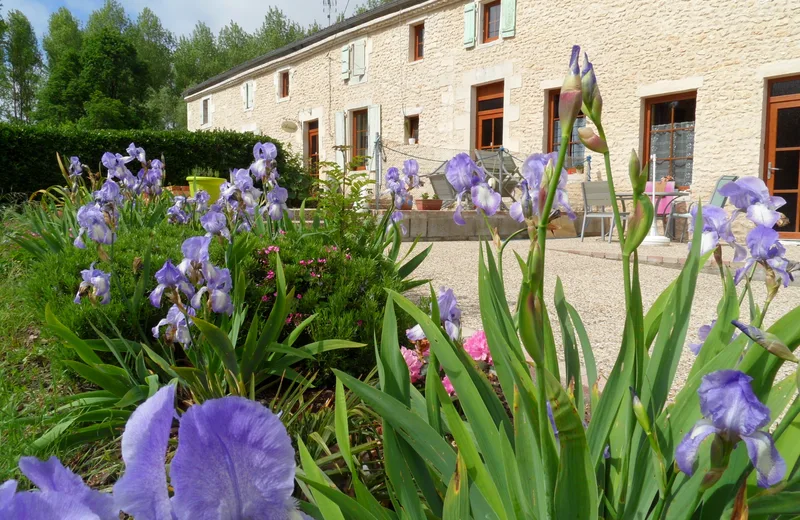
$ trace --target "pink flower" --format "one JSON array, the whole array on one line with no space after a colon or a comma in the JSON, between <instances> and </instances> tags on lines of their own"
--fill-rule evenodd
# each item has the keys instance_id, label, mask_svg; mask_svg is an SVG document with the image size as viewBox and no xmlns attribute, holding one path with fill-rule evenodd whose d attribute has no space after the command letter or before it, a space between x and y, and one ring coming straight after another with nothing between
<instances>
[{"instance_id":1,"label":"pink flower","mask_svg":"<svg viewBox=\"0 0 800 520\"><path fill-rule=\"evenodd\" d=\"M326 263L327 259L322 258L318 258L320 259L317 259L317 262L322 264Z\"/></svg>"},{"instance_id":2,"label":"pink flower","mask_svg":"<svg viewBox=\"0 0 800 520\"><path fill-rule=\"evenodd\" d=\"M269 271L266 276L267 280L270 280L274 278L275 276L275 275L274 271Z\"/></svg>"},{"instance_id":3,"label":"pink flower","mask_svg":"<svg viewBox=\"0 0 800 520\"><path fill-rule=\"evenodd\" d=\"M410 377L412 383L415 383L421 380L421 372L423 365L419 357L414 350L406 349L405 347L401 347L401 353L409 369Z\"/></svg>"},{"instance_id":4,"label":"pink flower","mask_svg":"<svg viewBox=\"0 0 800 520\"><path fill-rule=\"evenodd\" d=\"M279 229L279 234L284 235L286 234L286 231L282 229L280 231Z\"/></svg>"},{"instance_id":5,"label":"pink flower","mask_svg":"<svg viewBox=\"0 0 800 520\"><path fill-rule=\"evenodd\" d=\"M477 331L470 337L464 341L463 346L466 352L475 360L484 362L490 364L494 363L489 349L485 333L484 331Z\"/></svg>"},{"instance_id":6,"label":"pink flower","mask_svg":"<svg viewBox=\"0 0 800 520\"><path fill-rule=\"evenodd\" d=\"M352 257L351 256L348 252L345 256L347 260L351 260Z\"/></svg>"},{"instance_id":7,"label":"pink flower","mask_svg":"<svg viewBox=\"0 0 800 520\"><path fill-rule=\"evenodd\" d=\"M302 299L302 294L299 294L299 292L296 296L297 299Z\"/></svg>"},{"instance_id":8,"label":"pink flower","mask_svg":"<svg viewBox=\"0 0 800 520\"><path fill-rule=\"evenodd\" d=\"M443 384L445 390L447 391L448 395L455 395L455 390L449 378L449 376L445 376L442 380L442 384Z\"/></svg>"},{"instance_id":9,"label":"pink flower","mask_svg":"<svg viewBox=\"0 0 800 520\"><path fill-rule=\"evenodd\" d=\"M358 327L362 327L363 325L363 320L357 320L357 325Z\"/></svg>"},{"instance_id":10,"label":"pink flower","mask_svg":"<svg viewBox=\"0 0 800 520\"><path fill-rule=\"evenodd\" d=\"M262 297L262 301L265 302L269 300L269 296L267 295L263 295Z\"/></svg>"}]
</instances>

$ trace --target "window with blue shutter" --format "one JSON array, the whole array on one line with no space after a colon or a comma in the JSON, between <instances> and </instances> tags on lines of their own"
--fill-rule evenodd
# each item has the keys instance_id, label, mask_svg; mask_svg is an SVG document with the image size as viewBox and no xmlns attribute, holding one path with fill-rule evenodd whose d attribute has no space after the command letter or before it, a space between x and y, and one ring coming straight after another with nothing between
<instances>
[{"instance_id":1,"label":"window with blue shutter","mask_svg":"<svg viewBox=\"0 0 800 520\"><path fill-rule=\"evenodd\" d=\"M464 6L464 36L463 43L466 48L474 47L476 38L476 7L474 3L471 3Z\"/></svg>"},{"instance_id":2,"label":"window with blue shutter","mask_svg":"<svg viewBox=\"0 0 800 520\"><path fill-rule=\"evenodd\" d=\"M350 79L350 45L347 45L341 48L341 75L342 79Z\"/></svg>"}]
</instances>

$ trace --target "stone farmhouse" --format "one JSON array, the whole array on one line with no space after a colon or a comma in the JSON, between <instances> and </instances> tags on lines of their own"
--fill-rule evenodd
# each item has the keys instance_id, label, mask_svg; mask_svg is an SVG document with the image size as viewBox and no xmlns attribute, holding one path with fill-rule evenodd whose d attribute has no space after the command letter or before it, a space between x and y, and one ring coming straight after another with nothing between
<instances>
[{"instance_id":1,"label":"stone farmhouse","mask_svg":"<svg viewBox=\"0 0 800 520\"><path fill-rule=\"evenodd\" d=\"M399 165L409 156L419 157L422 174L433 172L457 152L502 148L519 162L532 153L558 149L558 94L573 44L580 44L595 66L604 101L603 118L617 183L626 186L628 153L636 149L642 157L656 156L657 177L671 176L677 185L691 187L693 198L706 201L721 175L762 176L772 192L785 198L789 223L780 229L784 238L800 238L800 4L798 0L517 0L397 0L326 28L304 39L240 65L185 91L190 130L223 129L259 132L288 143L304 157L313 175L319 162L346 162L350 154L373 157L360 167L375 172L375 142L379 135L383 146L382 166ZM592 157L575 138L569 149L570 199L580 209L580 184L590 163L593 178L602 173L602 156Z\"/></svg>"}]
</instances>

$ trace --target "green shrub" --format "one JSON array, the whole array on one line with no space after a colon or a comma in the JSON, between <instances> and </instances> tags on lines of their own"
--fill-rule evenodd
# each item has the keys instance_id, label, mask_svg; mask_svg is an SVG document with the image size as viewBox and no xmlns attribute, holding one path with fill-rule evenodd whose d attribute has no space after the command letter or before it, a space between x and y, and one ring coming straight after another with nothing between
<instances>
[{"instance_id":1,"label":"green shrub","mask_svg":"<svg viewBox=\"0 0 800 520\"><path fill-rule=\"evenodd\" d=\"M186 185L185 179L197 167L219 171L225 174L232 168L247 168L253 161L252 148L257 141L272 141L278 149L277 167L281 177L280 184L289 191L290 202L296 204L308 197L311 180L303 168L300 158L284 145L268 137L247 132L219 131L199 132L177 131L128 130L122 131L100 130L87 131L71 128L28 125L0 124L0 189L3 193L16 192L30 193L56 185L64 184L64 180L55 160L56 151L65 157L77 156L94 171L98 170L101 156L108 151L122 154L132 141L146 150L150 158L165 157L165 185Z\"/></svg>"}]
</instances>

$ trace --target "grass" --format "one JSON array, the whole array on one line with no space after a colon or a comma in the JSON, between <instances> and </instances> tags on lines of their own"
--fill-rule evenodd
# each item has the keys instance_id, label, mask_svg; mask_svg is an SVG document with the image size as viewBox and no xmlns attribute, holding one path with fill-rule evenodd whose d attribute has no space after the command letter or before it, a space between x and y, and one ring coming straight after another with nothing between
<instances>
[{"instance_id":1,"label":"grass","mask_svg":"<svg viewBox=\"0 0 800 520\"><path fill-rule=\"evenodd\" d=\"M71 352L54 339L42 325L38 308L22 297L27 273L25 252L9 240L8 233L14 224L13 219L3 218L0 233L0 331L0 482L10 478L21 478L16 465L20 456L31 455L46 458L52 455L58 456L69 467L84 475L90 475L92 484L102 487L119 466L118 442L88 445L79 449L63 450L59 448L44 450L33 443L47 428L46 417L59 403L60 398L85 389L79 380L73 377L60 361L73 357ZM90 468L90 472L80 471Z\"/></svg>"}]
</instances>

